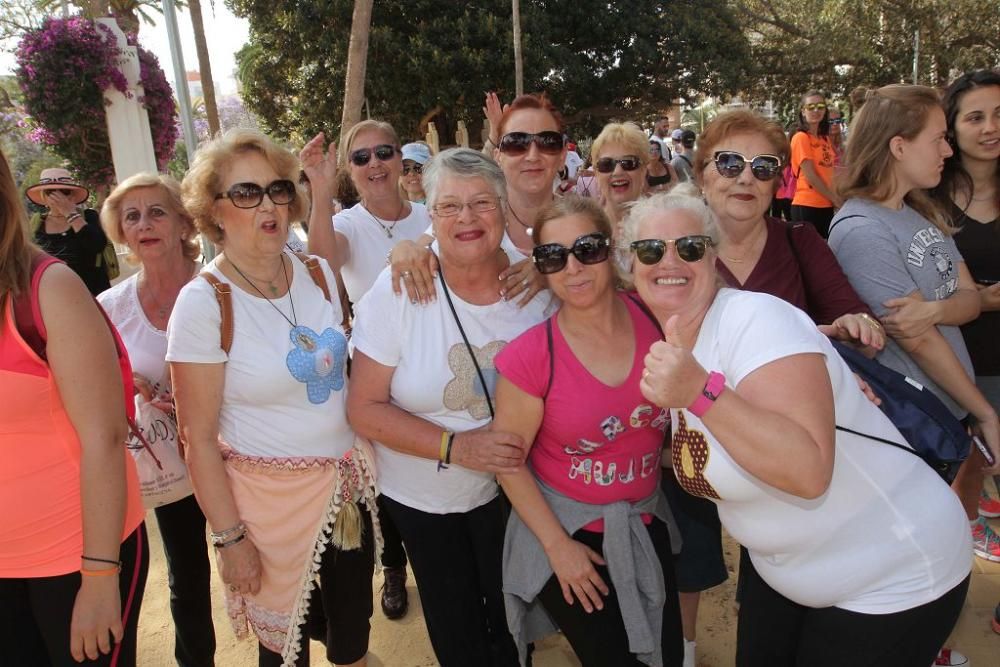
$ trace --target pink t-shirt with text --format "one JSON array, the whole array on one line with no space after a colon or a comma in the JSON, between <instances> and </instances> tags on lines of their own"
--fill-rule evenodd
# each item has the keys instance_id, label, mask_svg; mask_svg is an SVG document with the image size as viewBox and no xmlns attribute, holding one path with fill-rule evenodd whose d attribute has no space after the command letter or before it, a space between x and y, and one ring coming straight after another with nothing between
<instances>
[{"instance_id":1,"label":"pink t-shirt with text","mask_svg":"<svg viewBox=\"0 0 1000 667\"><path fill-rule=\"evenodd\" d=\"M557 316L552 317L554 364L554 377L545 402L544 416L528 459L535 474L548 485L563 495L589 504L606 504L618 501L638 502L653 493L659 481L660 450L669 421L669 412L654 405L642 396L639 387L644 357L653 342L661 339L658 329L632 300L621 294L632 318L636 341L632 370L627 379L617 387L608 386L592 375L573 353L559 329ZM495 360L497 371L513 384L532 396L543 397L549 382L550 368L545 322L531 328L506 346ZM584 527L589 530L601 530L603 522L595 522Z\"/></svg>"}]
</instances>

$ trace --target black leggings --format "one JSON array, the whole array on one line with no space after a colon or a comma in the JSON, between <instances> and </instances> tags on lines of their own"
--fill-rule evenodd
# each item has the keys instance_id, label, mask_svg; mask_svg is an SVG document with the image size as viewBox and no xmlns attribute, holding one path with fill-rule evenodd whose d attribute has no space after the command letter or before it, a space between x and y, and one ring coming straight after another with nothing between
<instances>
[{"instance_id":1,"label":"black leggings","mask_svg":"<svg viewBox=\"0 0 1000 667\"><path fill-rule=\"evenodd\" d=\"M833 207L821 208L798 205L791 205L791 220L794 222L807 222L813 225L823 238L827 239L829 235L829 228L835 211Z\"/></svg>"},{"instance_id":2,"label":"black leggings","mask_svg":"<svg viewBox=\"0 0 1000 667\"><path fill-rule=\"evenodd\" d=\"M122 565L119 581L124 635L122 641L114 645L111 652L92 661L76 662L70 652L70 629L73 609L81 583L79 571L59 576L34 578L0 579L0 665L42 667L135 667L137 628L148 568L148 546L145 526L143 522L121 545L119 555Z\"/></svg>"},{"instance_id":3,"label":"black leggings","mask_svg":"<svg viewBox=\"0 0 1000 667\"><path fill-rule=\"evenodd\" d=\"M538 596L545 609L562 631L584 667L639 667L643 665L629 649L626 630L617 598L616 590L606 566L595 565L597 572L609 588L609 595L605 597L603 609L587 613L576 598L572 605L567 605L557 577L553 574ZM682 665L684 653L680 612L669 533L666 525L655 518L647 529L660 561L666 591L661 630L661 648L665 667ZM580 529L573 535L574 539L602 554L604 534Z\"/></svg>"},{"instance_id":4,"label":"black leggings","mask_svg":"<svg viewBox=\"0 0 1000 667\"><path fill-rule=\"evenodd\" d=\"M323 553L319 573L319 581L311 596L306 620L303 624L303 637L296 667L307 667L310 663L309 638L315 639L325 644L327 662L338 664L348 664L358 661L367 654L369 645L370 621L373 612L372 583L374 572L374 542L371 515L364 504L358 504L364 522L361 549L343 551L329 544ZM258 667L280 667L283 661L281 655L258 644Z\"/></svg>"},{"instance_id":5,"label":"black leggings","mask_svg":"<svg viewBox=\"0 0 1000 667\"><path fill-rule=\"evenodd\" d=\"M857 613L834 607L815 609L796 604L771 588L760 576L747 558L741 565L742 599L739 611L736 666L741 667L877 667L891 665L923 667L932 663L957 622L969 585L969 577L936 600L904 611L880 615Z\"/></svg>"}]
</instances>

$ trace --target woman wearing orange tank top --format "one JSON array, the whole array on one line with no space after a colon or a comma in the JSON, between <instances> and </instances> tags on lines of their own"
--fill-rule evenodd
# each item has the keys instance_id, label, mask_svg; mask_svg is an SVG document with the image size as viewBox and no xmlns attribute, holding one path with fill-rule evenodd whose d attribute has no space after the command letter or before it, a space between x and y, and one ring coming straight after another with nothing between
<instances>
[{"instance_id":1,"label":"woman wearing orange tank top","mask_svg":"<svg viewBox=\"0 0 1000 667\"><path fill-rule=\"evenodd\" d=\"M115 337L83 283L69 268L40 254L26 237L25 213L5 157L0 152L0 508L0 665L77 665L124 666L136 665L136 628L148 564L143 512L134 465L123 444L127 434L125 391L131 391L131 376L126 357L116 358Z\"/></svg>"}]
</instances>

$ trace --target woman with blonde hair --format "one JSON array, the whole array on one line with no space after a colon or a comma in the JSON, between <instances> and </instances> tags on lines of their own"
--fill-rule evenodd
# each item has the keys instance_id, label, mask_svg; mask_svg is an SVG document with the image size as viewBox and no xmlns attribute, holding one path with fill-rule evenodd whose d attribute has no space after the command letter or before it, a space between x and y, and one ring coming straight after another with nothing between
<instances>
[{"instance_id":1,"label":"woman with blonde hair","mask_svg":"<svg viewBox=\"0 0 1000 667\"><path fill-rule=\"evenodd\" d=\"M180 184L168 175L141 173L128 178L113 190L102 206L101 222L108 237L131 250L126 261L138 265L140 270L97 297L121 336L132 362L137 404L150 403L160 411L157 415L172 425L163 432L170 438L177 432L167 355L167 323L181 289L197 274L199 248L195 242L196 228L181 201ZM177 500L172 489L170 498L147 497L147 505L154 508L167 562L171 610L175 631L175 656L179 665L212 665L216 646L210 595L210 569L204 516L189 486L182 482L188 495ZM141 478L144 488L155 488L157 479ZM167 441L164 447L176 447L180 443Z\"/></svg>"},{"instance_id":2,"label":"woman with blonde hair","mask_svg":"<svg viewBox=\"0 0 1000 667\"><path fill-rule=\"evenodd\" d=\"M134 461L125 449L132 394L131 368L123 351L116 355L117 337L81 279L69 267L40 252L29 240L26 215L6 157L0 152L0 508L0 665L70 665L82 662L103 667L136 665L136 634L148 565L148 545Z\"/></svg>"},{"instance_id":3,"label":"woman with blonde hair","mask_svg":"<svg viewBox=\"0 0 1000 667\"><path fill-rule=\"evenodd\" d=\"M940 398L956 418L964 420L970 430L979 435L995 458L1000 459L1000 422L993 407L976 386L972 363L959 327L980 315L980 297L964 259L952 239L955 230L926 191L938 185L946 160L954 154L947 137L948 125L936 91L922 86L890 85L872 92L854 121L841 190L847 201L831 226L830 244L856 291L880 317L890 338L877 360L919 382ZM977 508L983 471L997 473L1000 463L990 466L974 447L952 486L963 500L976 540Z\"/></svg>"},{"instance_id":4,"label":"woman with blonde hair","mask_svg":"<svg viewBox=\"0 0 1000 667\"><path fill-rule=\"evenodd\" d=\"M316 582L325 616L326 658L337 665L366 665L372 606L372 577L378 540L373 464L346 421L346 343L344 314L334 291L335 277L324 260L291 254L284 249L290 222L302 219L307 204L296 182L300 167L294 156L257 131L233 130L202 147L182 185L183 201L199 230L223 249L198 277L182 288L169 323L167 352L180 427L193 487L211 528L225 590L226 609L239 638L253 631L258 639L260 666L309 664L309 644L302 627Z\"/></svg>"},{"instance_id":5,"label":"woman with blonde hair","mask_svg":"<svg viewBox=\"0 0 1000 667\"><path fill-rule=\"evenodd\" d=\"M634 123L607 123L592 144L590 157L595 170L605 213L612 222L615 242L619 238L621 221L627 209L628 204L637 200L642 196L647 186L646 179L650 156L650 144L644 132Z\"/></svg>"}]
</instances>

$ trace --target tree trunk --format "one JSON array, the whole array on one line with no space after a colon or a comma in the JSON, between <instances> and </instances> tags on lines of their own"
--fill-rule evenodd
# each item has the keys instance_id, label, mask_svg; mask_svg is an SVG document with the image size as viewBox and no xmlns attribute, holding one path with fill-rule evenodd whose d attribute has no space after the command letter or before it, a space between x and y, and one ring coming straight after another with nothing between
<instances>
[{"instance_id":1,"label":"tree trunk","mask_svg":"<svg viewBox=\"0 0 1000 667\"><path fill-rule=\"evenodd\" d=\"M209 128L210 137L215 137L220 131L220 121L216 102L213 78L205 34L200 0L186 0L191 16L202 87L202 94L205 106L205 111Z\"/></svg>"},{"instance_id":2,"label":"tree trunk","mask_svg":"<svg viewBox=\"0 0 1000 667\"><path fill-rule=\"evenodd\" d=\"M341 128L341 143L346 132L360 121L365 95L365 84L368 46L372 15L373 0L355 0L348 54L344 101Z\"/></svg>"},{"instance_id":3,"label":"tree trunk","mask_svg":"<svg viewBox=\"0 0 1000 667\"><path fill-rule=\"evenodd\" d=\"M515 70L515 88L516 96L523 95L523 70L522 47L519 0L512 0L512 16Z\"/></svg>"}]
</instances>

